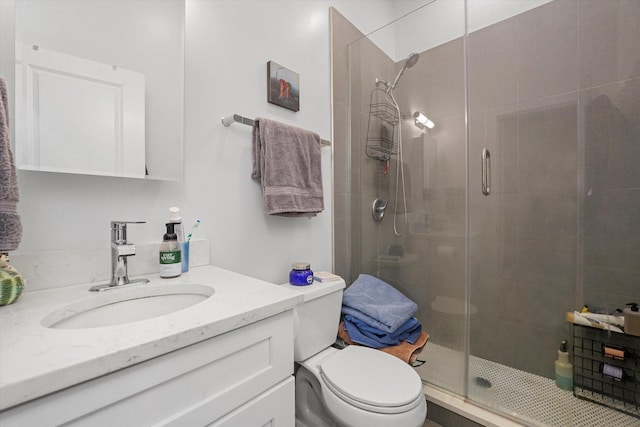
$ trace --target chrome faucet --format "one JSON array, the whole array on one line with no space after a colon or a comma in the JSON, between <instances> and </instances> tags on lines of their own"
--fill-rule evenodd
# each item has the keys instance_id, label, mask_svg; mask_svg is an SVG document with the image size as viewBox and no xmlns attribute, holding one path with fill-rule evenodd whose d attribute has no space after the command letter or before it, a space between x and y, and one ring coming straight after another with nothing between
<instances>
[{"instance_id":1,"label":"chrome faucet","mask_svg":"<svg viewBox=\"0 0 640 427\"><path fill-rule=\"evenodd\" d=\"M98 292L117 288L117 287L129 284L142 284L149 283L148 279L140 279L130 280L128 274L127 257L135 255L135 245L127 240L127 224L137 224L146 223L143 221L111 221L111 268L112 276L110 282L94 286L88 290Z\"/></svg>"}]
</instances>

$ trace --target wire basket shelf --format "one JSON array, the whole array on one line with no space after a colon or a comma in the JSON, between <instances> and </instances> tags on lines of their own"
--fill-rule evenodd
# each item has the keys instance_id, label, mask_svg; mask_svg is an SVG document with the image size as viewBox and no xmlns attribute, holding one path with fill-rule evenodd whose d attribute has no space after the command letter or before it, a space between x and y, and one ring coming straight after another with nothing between
<instances>
[{"instance_id":1,"label":"wire basket shelf","mask_svg":"<svg viewBox=\"0 0 640 427\"><path fill-rule=\"evenodd\" d=\"M385 91L379 88L375 88L371 93L369 108L369 120L367 129L366 146L366 152L369 157L379 160L387 161L391 155L397 154L398 150L398 144L395 138L395 127L401 124L405 116L401 113L399 114L397 108L390 102Z\"/></svg>"},{"instance_id":2,"label":"wire basket shelf","mask_svg":"<svg viewBox=\"0 0 640 427\"><path fill-rule=\"evenodd\" d=\"M579 325L573 325L573 369L574 396L603 405L635 417L640 418L640 338L629 335L614 333Z\"/></svg>"},{"instance_id":3,"label":"wire basket shelf","mask_svg":"<svg viewBox=\"0 0 640 427\"><path fill-rule=\"evenodd\" d=\"M383 103L370 104L370 114L389 124L397 125L403 121L405 117L403 113L400 113L400 122L398 119L398 112L394 105L388 102L381 102Z\"/></svg>"}]
</instances>

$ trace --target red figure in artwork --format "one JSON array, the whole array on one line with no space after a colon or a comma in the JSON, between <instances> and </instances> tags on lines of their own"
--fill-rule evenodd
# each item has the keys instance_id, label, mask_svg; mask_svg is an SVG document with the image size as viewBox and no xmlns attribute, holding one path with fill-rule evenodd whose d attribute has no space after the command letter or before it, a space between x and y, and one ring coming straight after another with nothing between
<instances>
[{"instance_id":1,"label":"red figure in artwork","mask_svg":"<svg viewBox=\"0 0 640 427\"><path fill-rule=\"evenodd\" d=\"M289 97L289 93L290 85L286 80L282 79L279 80L280 88L280 92L279 97L282 98L288 99Z\"/></svg>"}]
</instances>

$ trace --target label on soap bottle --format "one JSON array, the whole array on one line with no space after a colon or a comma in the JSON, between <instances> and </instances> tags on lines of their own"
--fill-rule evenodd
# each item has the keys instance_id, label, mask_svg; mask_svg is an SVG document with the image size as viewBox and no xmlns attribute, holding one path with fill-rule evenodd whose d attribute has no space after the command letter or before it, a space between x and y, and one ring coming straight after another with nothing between
<instances>
[{"instance_id":1,"label":"label on soap bottle","mask_svg":"<svg viewBox=\"0 0 640 427\"><path fill-rule=\"evenodd\" d=\"M180 275L182 271L181 258L181 250L175 251L160 251L159 256L159 273L161 277L175 277Z\"/></svg>"}]
</instances>

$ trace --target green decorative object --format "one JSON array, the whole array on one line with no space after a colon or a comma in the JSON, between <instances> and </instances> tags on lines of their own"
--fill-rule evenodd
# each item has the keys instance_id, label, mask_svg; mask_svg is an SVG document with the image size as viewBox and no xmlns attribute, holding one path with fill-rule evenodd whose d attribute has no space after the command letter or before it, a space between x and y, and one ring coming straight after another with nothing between
<instances>
[{"instance_id":1,"label":"green decorative object","mask_svg":"<svg viewBox=\"0 0 640 427\"><path fill-rule=\"evenodd\" d=\"M21 294L24 287L24 279L13 267L8 264L8 259L5 254L0 257L0 306L8 305L16 301Z\"/></svg>"}]
</instances>

